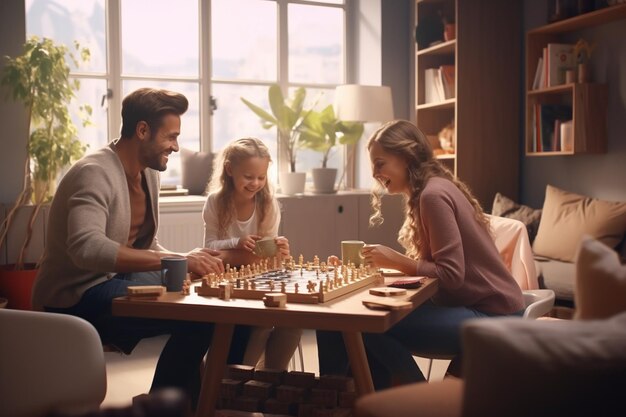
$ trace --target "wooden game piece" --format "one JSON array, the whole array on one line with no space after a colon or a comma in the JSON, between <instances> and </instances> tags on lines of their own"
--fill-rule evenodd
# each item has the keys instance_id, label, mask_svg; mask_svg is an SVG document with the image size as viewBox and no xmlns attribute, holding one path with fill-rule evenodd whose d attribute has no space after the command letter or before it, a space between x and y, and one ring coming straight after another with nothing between
<instances>
[{"instance_id":1,"label":"wooden game piece","mask_svg":"<svg viewBox=\"0 0 626 417\"><path fill-rule=\"evenodd\" d=\"M327 407L335 407L337 404L337 399L338 395L337 391L332 389L316 388L312 388L310 391L310 401L311 403Z\"/></svg>"},{"instance_id":2,"label":"wooden game piece","mask_svg":"<svg viewBox=\"0 0 626 417\"><path fill-rule=\"evenodd\" d=\"M255 281L252 281L250 285L251 285L251 290L253 290L253 292L256 288L255 289L256 285Z\"/></svg>"},{"instance_id":3,"label":"wooden game piece","mask_svg":"<svg viewBox=\"0 0 626 417\"><path fill-rule=\"evenodd\" d=\"M267 382L276 385L281 385L287 372L283 369L263 368L255 368L254 379L260 381Z\"/></svg>"},{"instance_id":4,"label":"wooden game piece","mask_svg":"<svg viewBox=\"0 0 626 417\"><path fill-rule=\"evenodd\" d=\"M244 383L243 388L243 395L249 397L256 398L264 400L271 397L273 393L274 387L272 383L261 381L255 380L251 380Z\"/></svg>"},{"instance_id":5,"label":"wooden game piece","mask_svg":"<svg viewBox=\"0 0 626 417\"><path fill-rule=\"evenodd\" d=\"M276 388L276 398L278 401L290 403L303 403L306 399L306 388L288 385L281 385Z\"/></svg>"},{"instance_id":6,"label":"wooden game piece","mask_svg":"<svg viewBox=\"0 0 626 417\"><path fill-rule=\"evenodd\" d=\"M232 365L228 365L225 373L228 378L236 380L245 381L253 379L254 375L255 368L253 366L243 365L238 365L234 364Z\"/></svg>"},{"instance_id":7,"label":"wooden game piece","mask_svg":"<svg viewBox=\"0 0 626 417\"><path fill-rule=\"evenodd\" d=\"M276 307L285 308L287 300L287 295L283 293L267 293L263 298L264 305L267 307Z\"/></svg>"},{"instance_id":8,"label":"wooden game piece","mask_svg":"<svg viewBox=\"0 0 626 417\"><path fill-rule=\"evenodd\" d=\"M227 378L222 380L220 386L220 397L224 398L232 399L235 398L242 393L243 381L239 380L231 379Z\"/></svg>"},{"instance_id":9,"label":"wooden game piece","mask_svg":"<svg viewBox=\"0 0 626 417\"><path fill-rule=\"evenodd\" d=\"M262 399L252 397L244 396L240 396L233 400L232 407L237 410L249 412L256 412L260 411L262 407L263 401Z\"/></svg>"},{"instance_id":10,"label":"wooden game piece","mask_svg":"<svg viewBox=\"0 0 626 417\"><path fill-rule=\"evenodd\" d=\"M304 263L304 258L302 254L300 254L298 260L298 265L299 263L300 267L302 267Z\"/></svg>"},{"instance_id":11,"label":"wooden game piece","mask_svg":"<svg viewBox=\"0 0 626 417\"><path fill-rule=\"evenodd\" d=\"M370 309L389 310L393 310L408 309L412 308L412 304L410 301L406 301L384 298L381 297L376 299L372 299L362 300L363 305Z\"/></svg>"},{"instance_id":12,"label":"wooden game piece","mask_svg":"<svg viewBox=\"0 0 626 417\"><path fill-rule=\"evenodd\" d=\"M220 283L218 289L219 287L219 293L218 297L223 300L230 300L233 289L233 287L232 283Z\"/></svg>"},{"instance_id":13,"label":"wooden game piece","mask_svg":"<svg viewBox=\"0 0 626 417\"><path fill-rule=\"evenodd\" d=\"M284 281L280 283L281 288L280 291L282 293L286 293L286 281L285 283Z\"/></svg>"},{"instance_id":14,"label":"wooden game piece","mask_svg":"<svg viewBox=\"0 0 626 417\"><path fill-rule=\"evenodd\" d=\"M316 255L314 255L313 261L313 265L317 267L319 267L320 264L320 260L318 256Z\"/></svg>"},{"instance_id":15,"label":"wooden game piece","mask_svg":"<svg viewBox=\"0 0 626 417\"><path fill-rule=\"evenodd\" d=\"M181 292L181 294L186 295L190 295L191 281L189 278L189 274L187 278L187 279L184 280Z\"/></svg>"},{"instance_id":16,"label":"wooden game piece","mask_svg":"<svg viewBox=\"0 0 626 417\"><path fill-rule=\"evenodd\" d=\"M369 294L379 296L385 297L394 296L399 296L406 295L407 291L405 289L389 287L376 287L378 288L373 288L369 290Z\"/></svg>"},{"instance_id":17,"label":"wooden game piece","mask_svg":"<svg viewBox=\"0 0 626 417\"><path fill-rule=\"evenodd\" d=\"M315 373L311 372L297 371L290 371L285 375L284 380L284 385L305 388L309 388L313 387L317 383Z\"/></svg>"},{"instance_id":18,"label":"wooden game piece","mask_svg":"<svg viewBox=\"0 0 626 417\"><path fill-rule=\"evenodd\" d=\"M274 281L269 281L269 287L270 291L274 291Z\"/></svg>"},{"instance_id":19,"label":"wooden game piece","mask_svg":"<svg viewBox=\"0 0 626 417\"><path fill-rule=\"evenodd\" d=\"M156 299L165 293L165 287L157 285L146 285L144 286L131 286L127 287L127 293L129 298L138 299Z\"/></svg>"},{"instance_id":20,"label":"wooden game piece","mask_svg":"<svg viewBox=\"0 0 626 417\"><path fill-rule=\"evenodd\" d=\"M297 295L299 292L299 284L296 282L294 285L294 291Z\"/></svg>"}]
</instances>

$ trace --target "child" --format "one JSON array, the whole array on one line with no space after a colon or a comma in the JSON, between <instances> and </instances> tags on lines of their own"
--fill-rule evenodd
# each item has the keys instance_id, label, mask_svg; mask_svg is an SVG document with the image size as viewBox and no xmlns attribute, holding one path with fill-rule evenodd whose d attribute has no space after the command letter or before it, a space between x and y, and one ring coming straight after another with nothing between
<instances>
[{"instance_id":1,"label":"child","mask_svg":"<svg viewBox=\"0 0 626 417\"><path fill-rule=\"evenodd\" d=\"M391 381L403 383L425 380L412 357L412 353L457 355L461 353L461 324L468 319L522 314L524 306L521 290L499 255L489 229L488 219L466 185L459 180L434 157L427 137L409 121L397 120L384 125L373 134L368 143L373 176L376 182L372 197L374 212L370 223L381 223L381 195L385 193L405 195L406 217L398 239L405 249L403 254L383 245L366 245L362 251L365 262L376 267L397 269L410 276L425 276L438 278L439 289L432 299L418 307L384 334L364 334L364 342L374 375L374 382L377 389L389 387ZM318 339L321 361L334 362L338 372L342 367L328 350L332 339L327 333ZM328 371L321 362L320 369Z\"/></svg>"},{"instance_id":2,"label":"child","mask_svg":"<svg viewBox=\"0 0 626 417\"><path fill-rule=\"evenodd\" d=\"M280 220L280 210L278 202L273 195L271 186L267 179L267 172L271 159L268 149L258 138L243 138L235 141L226 146L215 163L213 176L209 186L209 193L203 209L203 217L205 225L204 242L205 247L227 253L225 257L231 264L244 265L261 260L254 254L255 242L263 237L275 237L279 257L289 256L289 241L283 237L277 237ZM261 362L258 366L285 370L299 342L302 330L289 328L254 328L243 360L244 364L256 366L265 348L265 362Z\"/></svg>"}]
</instances>

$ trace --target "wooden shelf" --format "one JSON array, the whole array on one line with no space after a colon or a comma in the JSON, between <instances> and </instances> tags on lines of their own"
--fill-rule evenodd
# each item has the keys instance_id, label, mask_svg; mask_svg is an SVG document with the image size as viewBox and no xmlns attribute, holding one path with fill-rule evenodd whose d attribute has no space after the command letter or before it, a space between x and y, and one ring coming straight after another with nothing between
<instances>
[{"instance_id":1,"label":"wooden shelf","mask_svg":"<svg viewBox=\"0 0 626 417\"><path fill-rule=\"evenodd\" d=\"M456 26L456 39L441 42L422 49L415 48L415 117L417 125L427 136L437 138L440 131L450 123L454 124L454 154L438 155L437 159L470 187L477 198L486 210L490 210L496 191L516 199L519 191L519 148L517 144L517 134L520 130L519 115L519 91L515 86L519 85L521 70L520 52L522 27L519 17L522 11L521 0L498 2L491 0L415 0L415 22L426 21L438 18L444 10L447 17L453 13ZM425 103L425 71L432 68L439 68L444 65L455 65L455 97L438 102ZM503 60L497 51L507 51L507 59Z\"/></svg>"},{"instance_id":2,"label":"wooden shelf","mask_svg":"<svg viewBox=\"0 0 626 417\"><path fill-rule=\"evenodd\" d=\"M566 32L576 31L590 27L608 23L626 18L626 3L622 3L597 10L559 21L528 31L529 36L537 35L558 34Z\"/></svg>"},{"instance_id":3,"label":"wooden shelf","mask_svg":"<svg viewBox=\"0 0 626 417\"><path fill-rule=\"evenodd\" d=\"M532 85L538 61L548 43L568 42L572 32L620 20L626 19L626 4L618 4L529 30L526 35L526 102L525 133L525 155L530 156L560 156L591 153L606 153L607 143L607 127L608 85L594 83L571 83L533 90ZM533 143L534 137L533 132L537 129L533 115L536 111L536 105L558 104L572 107L572 119L573 149L567 152L537 151Z\"/></svg>"}]
</instances>

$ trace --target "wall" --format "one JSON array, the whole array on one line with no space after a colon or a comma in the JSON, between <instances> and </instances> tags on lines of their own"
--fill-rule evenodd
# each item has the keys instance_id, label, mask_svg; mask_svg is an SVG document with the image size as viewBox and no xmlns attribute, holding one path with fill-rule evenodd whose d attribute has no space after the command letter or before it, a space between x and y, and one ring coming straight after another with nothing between
<instances>
[{"instance_id":1,"label":"wall","mask_svg":"<svg viewBox=\"0 0 626 417\"><path fill-rule=\"evenodd\" d=\"M587 29L573 35L572 43L580 37L597 44L591 59L592 65L592 77L595 82L607 83L609 87L608 110L608 142L607 153L596 155L584 155L553 157L536 157L530 158L522 156L521 177L522 202L533 207L542 207L546 184L550 184L569 191L604 199L626 201L626 42L626 20L620 20L599 27ZM525 0L524 29L528 30L546 23L546 1ZM523 92L519 98L524 99Z\"/></svg>"},{"instance_id":2,"label":"wall","mask_svg":"<svg viewBox=\"0 0 626 417\"><path fill-rule=\"evenodd\" d=\"M26 158L26 142L28 129L26 113L22 105L5 99L6 91L2 88L0 95L0 140L2 150L0 154L0 203L10 203L15 200L22 188L23 180L24 163ZM0 1L0 57L9 56L15 56L21 52L21 48L25 40L25 9L23 0ZM2 57L0 64L0 69L4 67L5 61Z\"/></svg>"}]
</instances>

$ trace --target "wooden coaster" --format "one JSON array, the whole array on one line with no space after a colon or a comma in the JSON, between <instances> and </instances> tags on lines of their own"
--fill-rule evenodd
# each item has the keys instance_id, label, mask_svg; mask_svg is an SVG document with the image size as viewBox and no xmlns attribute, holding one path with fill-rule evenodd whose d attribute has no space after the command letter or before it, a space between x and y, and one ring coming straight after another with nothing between
<instances>
[{"instance_id":1,"label":"wooden coaster","mask_svg":"<svg viewBox=\"0 0 626 417\"><path fill-rule=\"evenodd\" d=\"M412 308L412 303L409 301L405 301L383 298L378 298L376 299L372 299L362 300L362 304L371 309L386 310L393 310L408 309Z\"/></svg>"},{"instance_id":2,"label":"wooden coaster","mask_svg":"<svg viewBox=\"0 0 626 417\"><path fill-rule=\"evenodd\" d=\"M127 287L127 294L132 297L133 296L158 296L162 295L165 291L165 287L156 285L147 285L145 286L131 286Z\"/></svg>"},{"instance_id":3,"label":"wooden coaster","mask_svg":"<svg viewBox=\"0 0 626 417\"><path fill-rule=\"evenodd\" d=\"M285 307L287 300L287 294L283 293L266 293L263 299L264 305L267 307Z\"/></svg>"},{"instance_id":4,"label":"wooden coaster","mask_svg":"<svg viewBox=\"0 0 626 417\"><path fill-rule=\"evenodd\" d=\"M406 295L407 291L405 289L389 287L376 287L378 288L373 288L368 291L371 295L387 297L390 296L397 296Z\"/></svg>"}]
</instances>

